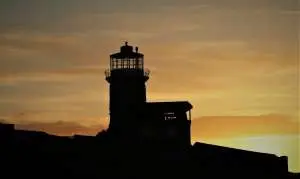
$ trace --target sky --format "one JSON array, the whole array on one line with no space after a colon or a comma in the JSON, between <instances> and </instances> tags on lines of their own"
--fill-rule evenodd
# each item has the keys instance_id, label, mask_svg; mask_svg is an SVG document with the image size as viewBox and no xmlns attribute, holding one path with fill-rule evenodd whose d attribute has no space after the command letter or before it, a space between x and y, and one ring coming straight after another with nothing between
<instances>
[{"instance_id":1,"label":"sky","mask_svg":"<svg viewBox=\"0 0 300 179\"><path fill-rule=\"evenodd\" d=\"M289 157L289 171L300 172L299 93L299 0L150 0L112 0L108 1L96 0L83 1L77 0L2 0L0 7L0 121L16 123L18 128L33 130L40 130L60 135L86 134L93 135L106 128L109 122L108 101L108 84L105 80L104 71L109 65L109 55L118 51L125 41L134 46L139 46L139 51L145 54L145 65L150 71L150 79L147 83L147 101L158 101L188 100L193 106L192 115L192 140L208 143L274 154L280 156L285 155Z\"/></svg>"}]
</instances>

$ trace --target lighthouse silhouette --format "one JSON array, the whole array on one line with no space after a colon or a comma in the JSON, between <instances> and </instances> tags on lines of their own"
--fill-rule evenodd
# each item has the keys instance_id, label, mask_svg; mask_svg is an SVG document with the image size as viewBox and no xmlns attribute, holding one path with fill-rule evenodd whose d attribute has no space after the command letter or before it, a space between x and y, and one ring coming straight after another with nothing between
<instances>
[{"instance_id":1,"label":"lighthouse silhouette","mask_svg":"<svg viewBox=\"0 0 300 179\"><path fill-rule=\"evenodd\" d=\"M109 95L110 99L109 106L110 121L108 131L116 136L132 140L136 140L157 145L158 144L163 144L174 147L174 145L179 148L190 146L190 136L191 114L192 105L186 101L164 102L147 102L146 95L146 83L149 78L149 70L144 67L144 55L138 51L138 47L133 48L133 46L128 45L127 40L124 45L120 47L120 52L114 53L110 55L110 67L105 72L105 76L106 80L109 84Z\"/></svg>"},{"instance_id":2,"label":"lighthouse silhouette","mask_svg":"<svg viewBox=\"0 0 300 179\"><path fill-rule=\"evenodd\" d=\"M110 55L110 68L106 72L106 79L110 85L109 86L110 103L109 104L110 116L110 120L109 129L115 133L125 134L125 131L132 131L134 128L135 122L138 116L139 109L138 108L146 102L146 87L145 83L149 78L149 72L144 70L144 55L138 52L138 47L135 48L135 52L133 51L133 47L128 45L128 42L125 42L125 45L121 46L120 52L116 53Z\"/></svg>"}]
</instances>

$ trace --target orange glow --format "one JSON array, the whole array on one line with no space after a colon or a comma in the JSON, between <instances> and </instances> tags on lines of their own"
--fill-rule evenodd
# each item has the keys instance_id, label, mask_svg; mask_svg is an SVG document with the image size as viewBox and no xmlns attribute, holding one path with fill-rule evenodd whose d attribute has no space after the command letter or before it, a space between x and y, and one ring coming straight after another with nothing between
<instances>
[{"instance_id":1,"label":"orange glow","mask_svg":"<svg viewBox=\"0 0 300 179\"><path fill-rule=\"evenodd\" d=\"M197 118L192 121L192 141L195 142L197 141L236 148L260 152L275 154L279 156L288 156L289 168L290 171L297 172L300 170L300 157L299 153L300 149L300 145L299 122L286 116L278 115L265 115L263 116L210 116Z\"/></svg>"}]
</instances>

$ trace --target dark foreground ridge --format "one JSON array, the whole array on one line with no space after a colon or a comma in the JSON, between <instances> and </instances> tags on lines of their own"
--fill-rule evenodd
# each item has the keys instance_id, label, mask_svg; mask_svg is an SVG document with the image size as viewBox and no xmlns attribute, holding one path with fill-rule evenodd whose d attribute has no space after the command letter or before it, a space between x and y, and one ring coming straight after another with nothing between
<instances>
[{"instance_id":1,"label":"dark foreground ridge","mask_svg":"<svg viewBox=\"0 0 300 179\"><path fill-rule=\"evenodd\" d=\"M14 178L20 175L25 178L103 178L147 178L151 179L164 177L171 178L236 178L275 179L296 178L296 174L293 175L288 172L287 157L280 157L270 154L260 153L206 144L198 142L184 149L179 149L164 145L155 145L139 144L128 141L122 141L113 136L108 131L102 131L96 136L89 136L75 135L71 137L64 137L52 135L43 132L19 130L15 130L13 124L0 124L1 155L1 178Z\"/></svg>"},{"instance_id":2,"label":"dark foreground ridge","mask_svg":"<svg viewBox=\"0 0 300 179\"><path fill-rule=\"evenodd\" d=\"M133 47L126 44L120 48L120 52L110 55L110 67L104 74L109 85L110 101L109 107L110 111L110 122L108 130L99 132L96 136L89 136L77 135L66 137L51 135L44 132L16 130L13 124L0 124L0 135L1 167L0 178L13 178L21 176L23 178L105 178L147 178L151 179L158 178L196 178L207 179L214 178L263 179L277 179L296 178L297 174L288 173L288 161L286 156L279 157L275 155L242 150L207 144L198 142L192 145L190 133L192 105L186 101L162 102L146 102L146 82L149 78L149 71L144 68L144 55L138 52L138 47L133 53Z\"/></svg>"}]
</instances>

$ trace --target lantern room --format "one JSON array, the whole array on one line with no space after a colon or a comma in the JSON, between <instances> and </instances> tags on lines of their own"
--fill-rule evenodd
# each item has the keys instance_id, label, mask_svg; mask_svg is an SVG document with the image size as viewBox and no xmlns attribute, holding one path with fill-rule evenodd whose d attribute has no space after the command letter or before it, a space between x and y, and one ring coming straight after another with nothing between
<instances>
[{"instance_id":1,"label":"lantern room","mask_svg":"<svg viewBox=\"0 0 300 179\"><path fill-rule=\"evenodd\" d=\"M143 61L144 55L138 52L138 47L135 47L135 51L133 51L133 47L128 45L128 42L125 42L125 45L120 47L120 52L110 55L110 68L111 70L120 69L138 69L143 70L144 64L144 59Z\"/></svg>"}]
</instances>

